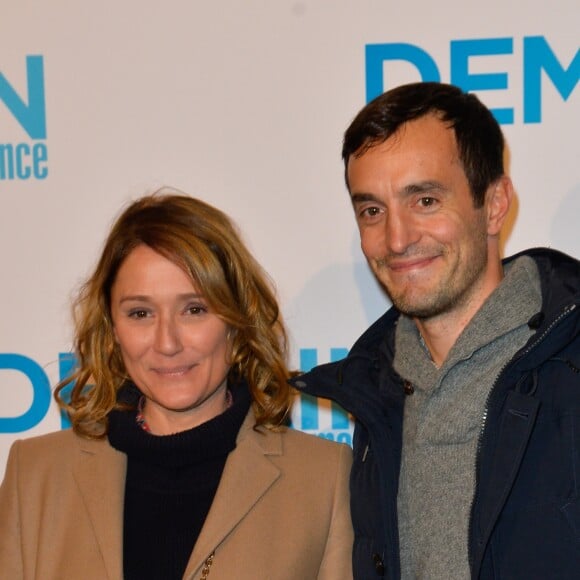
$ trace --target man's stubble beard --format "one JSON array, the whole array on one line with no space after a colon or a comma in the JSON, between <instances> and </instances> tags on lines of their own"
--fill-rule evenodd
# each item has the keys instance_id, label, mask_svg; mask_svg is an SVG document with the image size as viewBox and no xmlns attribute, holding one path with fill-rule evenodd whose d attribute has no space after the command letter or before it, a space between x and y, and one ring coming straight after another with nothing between
<instances>
[{"instance_id":1,"label":"man's stubble beard","mask_svg":"<svg viewBox=\"0 0 580 580\"><path fill-rule=\"evenodd\" d=\"M467 264L459 261L450 272L444 272L441 280L431 288L424 291L427 295L414 295L412 291L404 288L399 292L383 281L380 274L382 269L388 268L389 256L374 260L373 272L385 290L393 305L402 313L412 318L423 320L433 318L452 311L469 302L477 286L478 281L483 278L488 259L487 240L487 232L482 232L473 247ZM448 252L447 247L441 247L440 253L444 259Z\"/></svg>"}]
</instances>

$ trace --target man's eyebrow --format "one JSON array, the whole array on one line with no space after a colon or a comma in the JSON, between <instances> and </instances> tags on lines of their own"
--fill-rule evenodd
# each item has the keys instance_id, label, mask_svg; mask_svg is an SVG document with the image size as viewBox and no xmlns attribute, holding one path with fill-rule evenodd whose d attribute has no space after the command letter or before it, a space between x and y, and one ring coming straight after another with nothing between
<instances>
[{"instance_id":1,"label":"man's eyebrow","mask_svg":"<svg viewBox=\"0 0 580 580\"><path fill-rule=\"evenodd\" d=\"M410 184L404 187L402 191L402 195L410 195L427 192L434 191L443 192L446 188L440 182L431 180L427 180L429 181L424 181Z\"/></svg>"},{"instance_id":2,"label":"man's eyebrow","mask_svg":"<svg viewBox=\"0 0 580 580\"><path fill-rule=\"evenodd\" d=\"M360 203L369 202L375 202L380 203L380 199L376 196L370 193L355 193L351 195L351 201L353 205Z\"/></svg>"},{"instance_id":3,"label":"man's eyebrow","mask_svg":"<svg viewBox=\"0 0 580 580\"><path fill-rule=\"evenodd\" d=\"M408 184L400 191L401 195L405 196L419 194L429 192L444 192L446 189L441 182L433 180L424 181ZM371 193L360 192L351 194L351 201L353 205L369 202L382 203L379 197Z\"/></svg>"}]
</instances>

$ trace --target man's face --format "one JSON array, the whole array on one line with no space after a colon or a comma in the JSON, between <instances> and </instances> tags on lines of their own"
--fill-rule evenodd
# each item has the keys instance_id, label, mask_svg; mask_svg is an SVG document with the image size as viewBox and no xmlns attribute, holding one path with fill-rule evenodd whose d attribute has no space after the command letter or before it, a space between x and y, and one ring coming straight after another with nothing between
<instances>
[{"instance_id":1,"label":"man's face","mask_svg":"<svg viewBox=\"0 0 580 580\"><path fill-rule=\"evenodd\" d=\"M348 162L347 175L353 205L360 232L362 249L373 271L388 293L394 305L407 315L421 319L430 319L452 313L459 316L477 308L499 282L495 269L490 267L488 255L488 220L487 201L481 209L475 209L469 185L459 157L454 132L434 115L428 115L402 125L397 133L383 143L372 147L359 157L351 156Z\"/></svg>"}]
</instances>

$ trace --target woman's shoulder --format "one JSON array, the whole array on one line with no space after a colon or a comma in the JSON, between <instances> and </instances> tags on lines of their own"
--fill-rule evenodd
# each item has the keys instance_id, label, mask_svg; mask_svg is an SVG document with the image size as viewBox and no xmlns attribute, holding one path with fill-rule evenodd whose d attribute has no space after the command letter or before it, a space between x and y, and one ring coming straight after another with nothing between
<instances>
[{"instance_id":1,"label":"woman's shoulder","mask_svg":"<svg viewBox=\"0 0 580 580\"><path fill-rule=\"evenodd\" d=\"M18 457L18 462L33 462L38 467L42 463L51 464L61 462L72 455L79 451L97 449L110 446L107 440L91 440L85 439L76 434L71 428L45 434L18 440L13 443L10 454Z\"/></svg>"},{"instance_id":2,"label":"woman's shoulder","mask_svg":"<svg viewBox=\"0 0 580 580\"><path fill-rule=\"evenodd\" d=\"M281 432L284 438L300 446L306 446L335 451L345 447L349 448L349 446L344 443L340 443L320 436L301 431L292 427L285 427Z\"/></svg>"},{"instance_id":3,"label":"woman's shoulder","mask_svg":"<svg viewBox=\"0 0 580 580\"><path fill-rule=\"evenodd\" d=\"M54 449L58 449L64 446L78 445L79 436L74 433L71 428L62 430L17 440L13 445L24 451L40 451L49 452Z\"/></svg>"},{"instance_id":4,"label":"woman's shoulder","mask_svg":"<svg viewBox=\"0 0 580 580\"><path fill-rule=\"evenodd\" d=\"M38 446L60 444L72 441L74 438L78 437L72 429L68 428L43 434L29 437L23 439L19 439L17 443L29 446Z\"/></svg>"},{"instance_id":5,"label":"woman's shoulder","mask_svg":"<svg viewBox=\"0 0 580 580\"><path fill-rule=\"evenodd\" d=\"M273 439L279 436L279 443L278 452L268 453L268 458L282 473L285 484L291 487L305 487L316 486L316 496L321 495L331 499L338 488L341 494L346 494L352 461L352 450L348 445L331 441L315 435L309 434L290 428L272 433L268 436Z\"/></svg>"},{"instance_id":6,"label":"woman's shoulder","mask_svg":"<svg viewBox=\"0 0 580 580\"><path fill-rule=\"evenodd\" d=\"M301 462L316 464L321 462L326 464L331 463L351 462L352 452L351 447L343 443L338 443L319 436L303 432L290 427L288 427L279 432L282 439L282 444L284 451L284 455L295 457Z\"/></svg>"},{"instance_id":7,"label":"woman's shoulder","mask_svg":"<svg viewBox=\"0 0 580 580\"><path fill-rule=\"evenodd\" d=\"M318 474L334 472L343 474L348 472L352 463L352 449L348 445L332 441L288 427L283 427L276 429L269 429L265 427L254 427L254 416L249 413L238 437L239 448L245 455L246 460L256 453L263 455L285 472L294 473L297 477L301 474L306 473Z\"/></svg>"}]
</instances>

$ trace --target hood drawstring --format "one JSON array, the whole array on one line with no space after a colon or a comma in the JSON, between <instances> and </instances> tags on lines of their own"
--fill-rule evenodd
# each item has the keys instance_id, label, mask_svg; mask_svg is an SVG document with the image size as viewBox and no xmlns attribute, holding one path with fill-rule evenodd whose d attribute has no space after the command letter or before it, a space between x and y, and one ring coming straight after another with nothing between
<instances>
[{"instance_id":1,"label":"hood drawstring","mask_svg":"<svg viewBox=\"0 0 580 580\"><path fill-rule=\"evenodd\" d=\"M530 396L534 396L538 386L538 369L533 369L532 371L525 374L518 380L515 387L515 391L519 393L526 394ZM552 357L548 360L565 364L574 374L580 374L580 368L573 362L569 359L558 357ZM532 385L529 391L525 392L523 386L531 374L532 376Z\"/></svg>"},{"instance_id":2,"label":"hood drawstring","mask_svg":"<svg viewBox=\"0 0 580 580\"><path fill-rule=\"evenodd\" d=\"M515 391L522 394L526 394L529 396L534 396L536 392L538 385L538 373L537 369L533 369L532 371L525 374L518 380L515 387ZM530 389L526 392L523 387L524 383L526 382L531 374L532 380L532 384Z\"/></svg>"}]
</instances>

